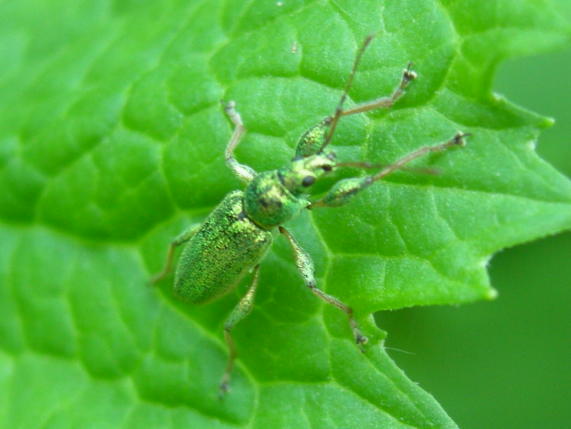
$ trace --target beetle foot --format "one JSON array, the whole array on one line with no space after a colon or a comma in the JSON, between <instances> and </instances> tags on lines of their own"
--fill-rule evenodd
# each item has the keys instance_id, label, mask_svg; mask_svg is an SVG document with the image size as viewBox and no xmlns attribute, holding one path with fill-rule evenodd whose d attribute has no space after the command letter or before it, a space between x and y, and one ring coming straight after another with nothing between
<instances>
[{"instance_id":1,"label":"beetle foot","mask_svg":"<svg viewBox=\"0 0 571 429\"><path fill-rule=\"evenodd\" d=\"M358 332L356 332L355 335L355 341L359 348L361 352L365 353L365 349L364 345L368 343L368 337L364 336L362 333Z\"/></svg>"},{"instance_id":2,"label":"beetle foot","mask_svg":"<svg viewBox=\"0 0 571 429\"><path fill-rule=\"evenodd\" d=\"M404 69L403 74L401 86L403 89L407 87L410 82L418 78L418 74L413 70L414 64L410 61L407 65L406 69Z\"/></svg>"},{"instance_id":3,"label":"beetle foot","mask_svg":"<svg viewBox=\"0 0 571 429\"><path fill-rule=\"evenodd\" d=\"M219 388L219 393L218 395L221 400L228 394L230 390L230 386L228 380L224 380L220 383Z\"/></svg>"}]
</instances>

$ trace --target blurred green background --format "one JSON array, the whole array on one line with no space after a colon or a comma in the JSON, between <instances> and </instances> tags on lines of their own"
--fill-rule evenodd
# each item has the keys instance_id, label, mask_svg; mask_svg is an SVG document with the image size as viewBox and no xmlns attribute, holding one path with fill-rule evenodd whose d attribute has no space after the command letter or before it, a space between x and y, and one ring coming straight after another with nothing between
<instances>
[{"instance_id":1,"label":"blurred green background","mask_svg":"<svg viewBox=\"0 0 571 429\"><path fill-rule=\"evenodd\" d=\"M443 407L461 428L570 428L571 413L571 232L503 251L490 261L490 279L499 292L498 300L459 307L431 307L379 313L378 320L381 327L389 332L387 346L397 348L389 353L408 375L436 397ZM556 125L543 133L538 145L538 152L558 169L571 177L571 50L514 60L501 65L494 89L519 105L556 119Z\"/></svg>"}]
</instances>

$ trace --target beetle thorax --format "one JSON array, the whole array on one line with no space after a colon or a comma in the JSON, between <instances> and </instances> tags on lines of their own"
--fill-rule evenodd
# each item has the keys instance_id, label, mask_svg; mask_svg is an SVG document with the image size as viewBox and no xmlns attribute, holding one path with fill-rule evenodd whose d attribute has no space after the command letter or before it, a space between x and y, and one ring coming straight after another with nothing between
<instances>
[{"instance_id":1,"label":"beetle thorax","mask_svg":"<svg viewBox=\"0 0 571 429\"><path fill-rule=\"evenodd\" d=\"M278 170L273 170L256 175L248 185L244 192L244 207L246 215L253 221L260 226L267 229L275 227L282 224L298 214L301 210L307 206L307 201L295 195L288 190L280 178L280 174Z\"/></svg>"}]
</instances>

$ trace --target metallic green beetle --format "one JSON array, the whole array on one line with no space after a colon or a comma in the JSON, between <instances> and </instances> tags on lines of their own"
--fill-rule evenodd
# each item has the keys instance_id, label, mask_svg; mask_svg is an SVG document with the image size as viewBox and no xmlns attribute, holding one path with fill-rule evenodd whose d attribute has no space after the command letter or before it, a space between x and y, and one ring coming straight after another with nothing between
<instances>
[{"instance_id":1,"label":"metallic green beetle","mask_svg":"<svg viewBox=\"0 0 571 429\"><path fill-rule=\"evenodd\" d=\"M360 347L368 341L360 330L350 307L338 299L317 288L312 259L289 232L282 225L305 209L341 206L367 187L413 160L431 152L443 151L451 147L464 145L465 134L459 132L450 140L439 145L422 147L372 175L340 180L320 199L312 202L308 198L308 189L321 177L339 167L375 168L372 164L365 162L337 162L335 153L327 148L340 118L380 108L390 108L403 94L409 83L417 77L410 65L404 70L401 81L391 96L381 98L344 110L343 105L361 58L373 36L368 36L358 52L346 86L335 113L311 128L300 138L291 164L278 170L256 173L252 168L236 161L234 151L245 131L241 117L232 101L226 104L225 109L235 128L225 152L226 164L246 186L245 191L231 191L205 220L202 224L191 226L171 243L163 270L152 278L153 282L159 281L170 271L175 248L185 244L176 269L174 288L176 294L185 301L197 304L213 300L233 290L246 274L253 269L253 279L247 292L228 317L224 325L225 340L229 350L228 363L220 385L221 394L228 392L230 378L237 353L231 334L233 327L251 312L258 283L260 263L272 244L275 229L285 236L292 248L297 267L307 287L320 299L346 313L356 342Z\"/></svg>"}]
</instances>

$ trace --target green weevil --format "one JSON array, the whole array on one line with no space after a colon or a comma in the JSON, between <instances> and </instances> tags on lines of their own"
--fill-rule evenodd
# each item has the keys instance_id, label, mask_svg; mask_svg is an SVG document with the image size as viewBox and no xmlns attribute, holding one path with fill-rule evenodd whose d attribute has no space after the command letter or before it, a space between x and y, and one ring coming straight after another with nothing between
<instances>
[{"instance_id":1,"label":"green weevil","mask_svg":"<svg viewBox=\"0 0 571 429\"><path fill-rule=\"evenodd\" d=\"M192 225L171 243L163 270L152 278L152 282L158 282L171 270L175 248L184 245L175 273L174 291L181 299L194 304L206 303L232 291L247 273L253 271L251 283L245 295L231 312L224 324L224 335L228 350L228 362L220 384L221 395L229 390L230 378L237 354L231 333L233 328L251 312L259 278L260 263L271 246L276 228L287 240L292 248L296 264L305 284L316 297L346 313L356 343L362 348L367 341L354 318L352 308L337 298L326 293L317 287L312 259L287 229L281 226L305 209L342 206L369 186L413 160L429 153L442 151L455 146L464 146L466 134L458 132L449 141L433 146L425 146L384 167L365 162L338 162L334 151L328 147L340 118L381 108L390 108L402 97L411 81L417 77L410 63L404 70L399 84L390 96L376 99L348 109L343 107L363 53L373 38L368 36L357 53L347 82L334 114L325 118L302 135L298 143L291 164L279 169L258 173L248 166L238 162L233 154L246 130L234 101L227 102L224 110L235 127L225 151L226 164L246 186L243 192L238 190L229 193L201 224ZM318 179L340 167L380 168L376 174L339 180L320 200L309 200L309 189Z\"/></svg>"}]
</instances>

